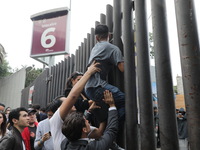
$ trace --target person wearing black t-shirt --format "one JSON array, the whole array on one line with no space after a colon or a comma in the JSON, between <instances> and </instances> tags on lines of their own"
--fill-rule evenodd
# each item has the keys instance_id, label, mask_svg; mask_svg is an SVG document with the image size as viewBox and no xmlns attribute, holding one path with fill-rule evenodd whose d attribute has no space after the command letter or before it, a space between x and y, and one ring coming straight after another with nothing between
<instances>
[{"instance_id":1,"label":"person wearing black t-shirt","mask_svg":"<svg viewBox=\"0 0 200 150\"><path fill-rule=\"evenodd\" d=\"M38 123L36 117L36 110L35 110L31 108L28 110L29 120L29 126L25 128L23 132L22 133L22 137L23 137L26 148L26 150L35 150L34 147L34 142L36 135L36 131Z\"/></svg>"}]
</instances>

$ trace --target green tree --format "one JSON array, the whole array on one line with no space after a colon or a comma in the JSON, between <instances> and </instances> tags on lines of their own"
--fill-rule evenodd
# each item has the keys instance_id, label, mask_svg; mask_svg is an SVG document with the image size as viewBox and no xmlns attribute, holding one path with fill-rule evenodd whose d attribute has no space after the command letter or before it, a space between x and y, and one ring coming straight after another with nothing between
<instances>
[{"instance_id":1,"label":"green tree","mask_svg":"<svg viewBox=\"0 0 200 150\"><path fill-rule=\"evenodd\" d=\"M178 93L177 86L178 85L174 86L173 85L174 93L178 94L176 93Z\"/></svg>"},{"instance_id":2,"label":"green tree","mask_svg":"<svg viewBox=\"0 0 200 150\"><path fill-rule=\"evenodd\" d=\"M38 69L37 67L37 70L33 64L31 67L26 67L26 76L25 87L29 86L42 72L42 69Z\"/></svg>"},{"instance_id":3,"label":"green tree","mask_svg":"<svg viewBox=\"0 0 200 150\"><path fill-rule=\"evenodd\" d=\"M0 64L0 78L2 78L12 74L10 71L11 69L11 67L10 67L8 62L7 62L4 58L3 63Z\"/></svg>"}]
</instances>

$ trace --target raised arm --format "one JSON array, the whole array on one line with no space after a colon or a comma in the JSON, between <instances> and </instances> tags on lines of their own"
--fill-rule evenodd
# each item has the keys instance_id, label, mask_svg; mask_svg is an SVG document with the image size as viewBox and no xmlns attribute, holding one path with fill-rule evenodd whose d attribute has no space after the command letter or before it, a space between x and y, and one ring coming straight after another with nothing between
<instances>
[{"instance_id":1,"label":"raised arm","mask_svg":"<svg viewBox=\"0 0 200 150\"><path fill-rule=\"evenodd\" d=\"M101 137L98 141L91 142L89 143L89 147L92 149L98 149L98 147L101 147L103 149L109 149L109 146L112 144L116 137L118 129L118 117L117 112L114 101L112 94L112 93L107 90L105 91L104 92L104 102L108 104L109 106L108 119L106 129Z\"/></svg>"},{"instance_id":2,"label":"raised arm","mask_svg":"<svg viewBox=\"0 0 200 150\"><path fill-rule=\"evenodd\" d=\"M101 70L96 66L100 64L98 63L97 63L93 62L80 80L76 83L72 89L66 99L65 97L63 100L62 106L61 104L60 109L60 115L63 121L67 115L68 114L75 103L80 94L83 90L84 87L86 83L90 77L90 76L96 72L98 72Z\"/></svg>"}]
</instances>

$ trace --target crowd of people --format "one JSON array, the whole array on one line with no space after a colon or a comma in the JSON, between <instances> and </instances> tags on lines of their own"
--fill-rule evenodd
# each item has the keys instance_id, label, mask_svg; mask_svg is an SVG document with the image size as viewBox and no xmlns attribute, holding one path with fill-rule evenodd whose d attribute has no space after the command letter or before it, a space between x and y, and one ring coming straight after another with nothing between
<instances>
[{"instance_id":1,"label":"crowd of people","mask_svg":"<svg viewBox=\"0 0 200 150\"><path fill-rule=\"evenodd\" d=\"M47 105L45 112L40 109L38 104L33 105L29 108L20 107L11 109L10 107L5 109L5 105L0 104L0 149L3 150L70 150L74 149L81 150L97 149L102 150L124 150L118 144L117 138L120 128L125 120L125 97L123 92L122 92L116 87L106 82L106 77L112 66L116 66L122 73L124 70L123 64L124 62L122 54L118 47L110 43L109 42L109 31L107 25L98 25L95 29L95 33L97 42L91 52L86 73L75 72L69 77L63 95L58 96Z\"/></svg>"},{"instance_id":2,"label":"crowd of people","mask_svg":"<svg viewBox=\"0 0 200 150\"><path fill-rule=\"evenodd\" d=\"M12 109L0 103L0 150L91 150L123 150L122 146L118 140L118 137L123 137L120 134L124 128L125 116L125 94L116 87L108 83L106 79L109 72L114 65L122 72L124 71L124 62L122 54L119 48L109 42L109 31L107 25L96 25L95 32L97 42L91 52L87 67L87 71L84 73L75 71L67 80L66 87L62 95L60 95L53 100L44 108L40 108L40 105L35 104L28 108L20 107ZM185 110L182 108L176 110L177 112L177 123L179 140L183 140L187 139L187 119ZM157 107L154 107L154 122L156 142L157 149L161 147L160 140L159 115Z\"/></svg>"},{"instance_id":3,"label":"crowd of people","mask_svg":"<svg viewBox=\"0 0 200 150\"><path fill-rule=\"evenodd\" d=\"M187 121L187 116L186 112L184 108L180 108L179 110L177 107L176 112L177 125L178 135L180 149L181 147L188 148L189 146L188 138ZM159 117L158 107L155 106L154 109L154 124L156 143L156 147L159 148L161 147L160 134Z\"/></svg>"}]
</instances>

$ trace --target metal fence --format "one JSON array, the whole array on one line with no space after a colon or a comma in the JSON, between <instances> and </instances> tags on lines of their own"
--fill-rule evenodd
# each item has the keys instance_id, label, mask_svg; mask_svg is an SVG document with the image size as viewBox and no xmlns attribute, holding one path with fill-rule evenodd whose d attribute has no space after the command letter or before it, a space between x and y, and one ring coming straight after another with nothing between
<instances>
[{"instance_id":1,"label":"metal fence","mask_svg":"<svg viewBox=\"0 0 200 150\"><path fill-rule=\"evenodd\" d=\"M95 22L96 25L100 23L108 25L110 31L113 35L112 43L116 45L121 49L125 59L125 71L124 75L113 68L108 77L108 82L117 86L126 93L126 119L125 146L127 150L155 150L155 142L153 121L152 97L149 58L149 54L146 12L146 0L135 0L135 4L130 0L123 1L113 0L113 6L109 5L106 6L106 14L100 14L100 22ZM200 150L200 127L199 129L200 121L200 69L200 53L195 14L193 0L176 0L175 5L178 33L182 72L187 113L188 131L188 139L191 150ZM161 150L177 150L179 149L175 111L175 105L174 100L171 67L169 51L168 35L166 17L166 5L164 0L151 0L155 56L156 77L158 100L160 132L161 140ZM35 89L33 96L33 103L37 103L44 106L54 98L62 93L65 87L66 80L72 72L77 71L85 72L86 66L90 52L95 43L94 28L91 28L91 33L88 33L87 36L78 48L75 54L61 62L55 66L51 67L51 72L47 69L35 80L33 84L22 91L22 106L28 106L28 93L31 86L34 85ZM135 21L136 29L133 28L133 12L135 12ZM140 124L138 129L138 109L140 113ZM134 30L136 39L136 48L134 45ZM135 59L137 49L137 62ZM123 43L121 38L123 38Z\"/></svg>"}]
</instances>

